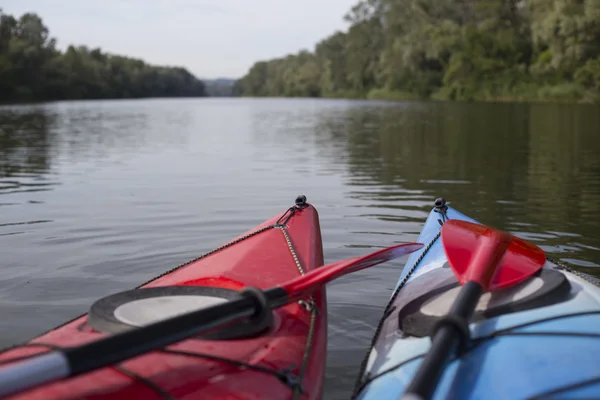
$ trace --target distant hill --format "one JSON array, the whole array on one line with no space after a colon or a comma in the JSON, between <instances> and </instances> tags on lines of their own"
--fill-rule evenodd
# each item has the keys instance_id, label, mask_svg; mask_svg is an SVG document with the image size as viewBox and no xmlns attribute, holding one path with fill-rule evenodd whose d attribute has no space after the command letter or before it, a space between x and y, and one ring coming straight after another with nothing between
<instances>
[{"instance_id":1,"label":"distant hill","mask_svg":"<svg viewBox=\"0 0 600 400\"><path fill-rule=\"evenodd\" d=\"M214 79L204 79L205 89L207 95L213 97L226 97L233 96L232 90L235 83L236 83L236 79L226 78L218 78Z\"/></svg>"},{"instance_id":2,"label":"distant hill","mask_svg":"<svg viewBox=\"0 0 600 400\"><path fill-rule=\"evenodd\" d=\"M237 79L229 78L224 78L220 77L222 78L208 79L204 79L205 82L213 82L219 84L233 84L235 83Z\"/></svg>"}]
</instances>

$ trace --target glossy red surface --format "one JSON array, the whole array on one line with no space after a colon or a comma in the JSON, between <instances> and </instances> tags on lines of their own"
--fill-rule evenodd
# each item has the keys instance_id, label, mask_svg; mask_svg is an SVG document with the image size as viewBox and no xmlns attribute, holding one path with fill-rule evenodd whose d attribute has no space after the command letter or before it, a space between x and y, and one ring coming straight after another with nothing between
<instances>
[{"instance_id":1,"label":"glossy red surface","mask_svg":"<svg viewBox=\"0 0 600 400\"><path fill-rule=\"evenodd\" d=\"M526 279L541 269L546 260L545 253L537 246L519 238L483 225L460 220L450 220L444 223L441 232L443 247L450 265L462 285L468 281L476 281L486 290L497 290L511 285ZM492 267L499 258L497 268ZM509 245L504 254L502 248Z\"/></svg>"},{"instance_id":2,"label":"glossy red surface","mask_svg":"<svg viewBox=\"0 0 600 400\"><path fill-rule=\"evenodd\" d=\"M173 398L178 399L289 399L293 397L293 391L273 375L233 365L225 362L190 356L153 352L118 364L123 368L143 378L146 382L132 377L118 368L108 367L80 376L38 388L10 397L12 399L149 399ZM296 277L300 274L281 229L270 229L177 270L154 281L144 287L176 285L207 285L236 289L245 286L268 288ZM191 339L172 345L169 349L216 356L277 370L290 368L295 375L299 374L307 342L312 314L296 302L275 310L275 321L272 327L259 337L239 340L217 341ZM287 232L301 264L307 272L323 265L322 243L317 210L310 206L297 212L287 223ZM326 352L327 317L325 292L323 288L314 292L314 300L319 312L315 319L314 332L302 383L305 393L299 399L320 399L322 394ZM95 340L104 335L91 329L86 323L85 315L31 341L35 346L17 348L0 353L0 364L12 359L48 351L51 346L75 346ZM250 231L276 223L279 215Z\"/></svg>"}]
</instances>

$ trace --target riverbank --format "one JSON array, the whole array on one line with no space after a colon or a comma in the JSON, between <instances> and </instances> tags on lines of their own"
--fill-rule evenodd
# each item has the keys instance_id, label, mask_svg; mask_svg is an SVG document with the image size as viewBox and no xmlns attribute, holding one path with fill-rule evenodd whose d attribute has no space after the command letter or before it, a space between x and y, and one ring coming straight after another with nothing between
<instances>
[{"instance_id":1,"label":"riverbank","mask_svg":"<svg viewBox=\"0 0 600 400\"><path fill-rule=\"evenodd\" d=\"M521 89L508 90L498 93L493 93L489 91L483 91L475 95L460 99L452 98L441 90L428 98L420 97L410 93L380 89L371 89L364 98L376 100L420 100L461 101L500 102L525 102L544 103L548 102L565 103L577 103L581 104L600 103L600 97L597 93L587 90L577 84L567 83L555 85L546 85L539 87L524 85Z\"/></svg>"},{"instance_id":2,"label":"riverbank","mask_svg":"<svg viewBox=\"0 0 600 400\"><path fill-rule=\"evenodd\" d=\"M557 85L546 85L541 87L525 86L519 90L508 90L502 93L493 94L489 92L483 92L474 97L455 99L450 98L441 91L429 97L423 97L412 93L385 89L372 89L366 93L347 91L315 96L256 95L244 94L240 97L300 98L345 99L358 99L392 101L417 101L422 100L468 102L493 102L544 103L585 104L600 104L600 95L592 91L587 91L582 87L575 84L566 83Z\"/></svg>"}]
</instances>

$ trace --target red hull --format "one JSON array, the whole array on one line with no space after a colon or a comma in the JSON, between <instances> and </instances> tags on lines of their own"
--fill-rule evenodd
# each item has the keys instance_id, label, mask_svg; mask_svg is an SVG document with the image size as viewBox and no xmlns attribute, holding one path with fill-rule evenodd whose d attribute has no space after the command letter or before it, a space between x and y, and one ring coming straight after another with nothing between
<instances>
[{"instance_id":1,"label":"red hull","mask_svg":"<svg viewBox=\"0 0 600 400\"><path fill-rule=\"evenodd\" d=\"M316 311L309 311L300 303L293 303L276 310L272 327L258 337L236 340L205 340L191 339L171 346L167 349L194 353L188 355L172 354L156 351L101 370L32 390L10 397L10 399L135 399L292 399L296 390L270 373L239 366L227 361L202 358L202 354L280 371L290 369L294 376L302 376L302 387L305 393L298 395L299 399L321 399L326 355L327 316L325 288L313 294ZM321 235L317 210L310 206L295 212L287 222L285 230L291 242L291 250L282 229L275 227L245 239L215 253L186 265L141 287L174 286L209 286L236 289L246 286L269 288L296 277L300 274L295 254L301 267L307 272L323 265ZM77 346L97 339L107 334L94 331L86 322L86 316L82 316L19 347L5 351L0 356L0 364L12 359L47 351L52 347ZM281 214L248 232L275 224Z\"/></svg>"}]
</instances>

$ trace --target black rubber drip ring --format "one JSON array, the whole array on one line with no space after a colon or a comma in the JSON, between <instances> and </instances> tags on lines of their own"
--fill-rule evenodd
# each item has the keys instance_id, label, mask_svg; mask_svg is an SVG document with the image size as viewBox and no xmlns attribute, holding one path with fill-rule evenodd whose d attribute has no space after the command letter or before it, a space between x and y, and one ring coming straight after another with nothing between
<instances>
[{"instance_id":1,"label":"black rubber drip ring","mask_svg":"<svg viewBox=\"0 0 600 400\"><path fill-rule=\"evenodd\" d=\"M250 321L263 321L271 313L271 309L267 305L267 299L263 291L256 287L245 287L239 291L239 295L242 296L251 298L254 302L255 310L253 314L250 318Z\"/></svg>"}]
</instances>

